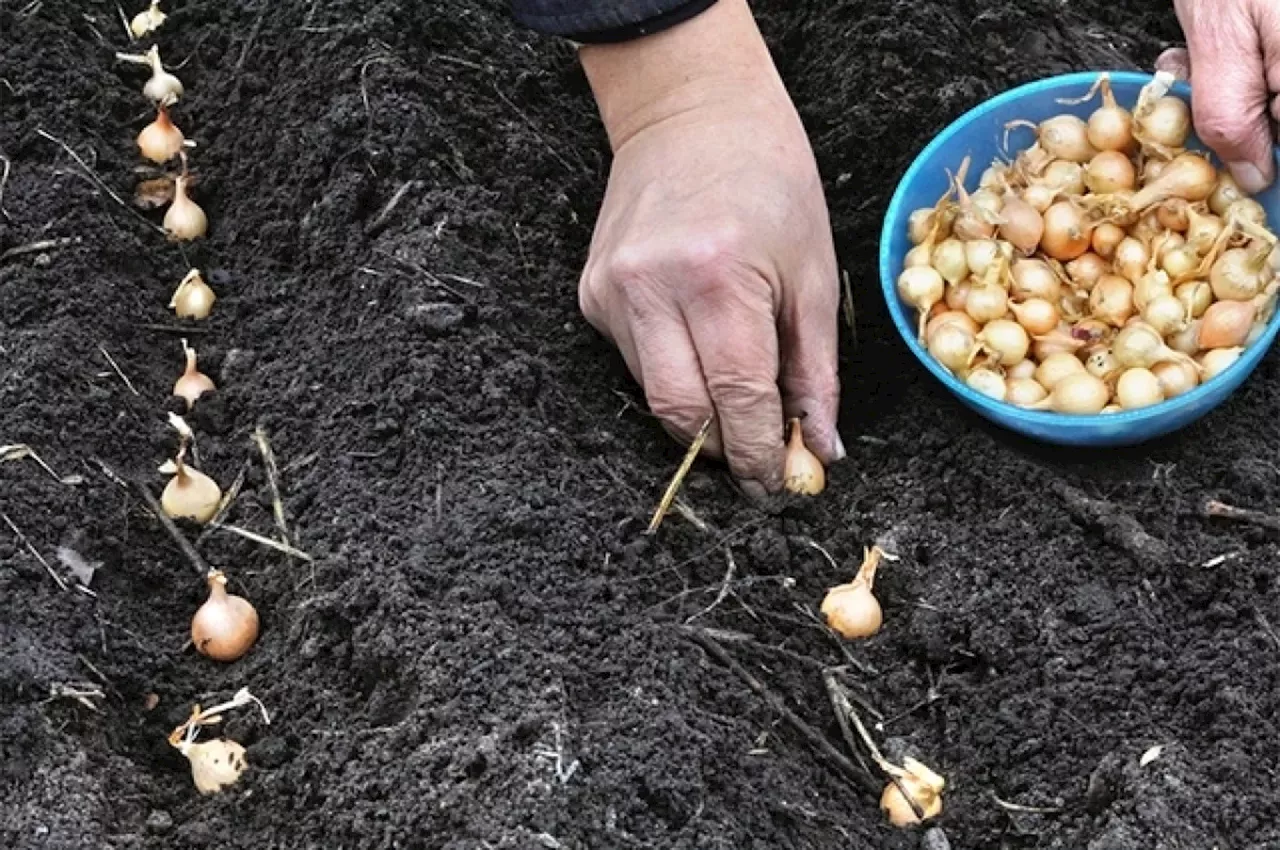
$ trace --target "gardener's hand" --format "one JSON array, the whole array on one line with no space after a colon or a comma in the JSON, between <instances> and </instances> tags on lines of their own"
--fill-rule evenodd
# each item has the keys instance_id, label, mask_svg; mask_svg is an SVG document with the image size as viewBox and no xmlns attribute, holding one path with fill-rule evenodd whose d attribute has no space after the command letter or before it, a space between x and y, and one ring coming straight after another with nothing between
<instances>
[{"instance_id":1,"label":"gardener's hand","mask_svg":"<svg viewBox=\"0 0 1280 850\"><path fill-rule=\"evenodd\" d=\"M687 443L713 411L716 421L704 451L725 458L744 489L757 495L781 489L784 461L784 415L803 415L807 445L827 464L845 456L835 425L838 394L836 367L838 291L836 262L822 187L808 139L743 0L721 0L707 12L667 32L624 44L583 48L581 58L593 86L614 152L613 168L580 287L581 308L590 322L618 345L633 376L643 385L650 409L677 438Z\"/></svg>"},{"instance_id":2,"label":"gardener's hand","mask_svg":"<svg viewBox=\"0 0 1280 850\"><path fill-rule=\"evenodd\" d=\"M1226 162L1240 187L1251 195L1267 187L1275 178L1273 119L1280 119L1280 104L1275 98L1280 92L1280 4L1274 0L1173 0L1189 48L1168 50L1157 60L1158 67L1188 79L1193 76L1193 116L1198 136Z\"/></svg>"}]
</instances>

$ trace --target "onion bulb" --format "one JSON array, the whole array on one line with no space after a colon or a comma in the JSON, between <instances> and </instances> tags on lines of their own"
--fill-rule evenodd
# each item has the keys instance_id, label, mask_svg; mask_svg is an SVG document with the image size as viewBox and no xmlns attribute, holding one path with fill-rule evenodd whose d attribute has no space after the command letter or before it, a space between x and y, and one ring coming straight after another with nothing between
<instances>
[{"instance_id":1,"label":"onion bulb","mask_svg":"<svg viewBox=\"0 0 1280 850\"><path fill-rule=\"evenodd\" d=\"M1144 142L1151 142L1169 149L1179 149L1185 147L1191 128L1191 112L1187 104L1178 97L1167 95L1155 101L1142 115L1139 120L1140 136Z\"/></svg>"},{"instance_id":2,"label":"onion bulb","mask_svg":"<svg viewBox=\"0 0 1280 850\"><path fill-rule=\"evenodd\" d=\"M1000 214L1002 222L999 228L999 235L1024 255L1028 256L1035 252L1040 242L1045 229L1045 223L1037 210L1011 190L1006 193Z\"/></svg>"},{"instance_id":3,"label":"onion bulb","mask_svg":"<svg viewBox=\"0 0 1280 850\"><path fill-rule=\"evenodd\" d=\"M187 189L189 177L182 175L174 179L174 198L164 217L163 225L172 240L188 241L204 236L207 230L207 218L203 210L189 198Z\"/></svg>"},{"instance_id":4,"label":"onion bulb","mask_svg":"<svg viewBox=\"0 0 1280 850\"><path fill-rule=\"evenodd\" d=\"M977 341L981 343L984 349L994 355L1001 366L1013 365L1025 359L1030 343L1030 339L1026 329L1018 322L1002 319L996 319L988 322L977 337Z\"/></svg>"},{"instance_id":5,"label":"onion bulb","mask_svg":"<svg viewBox=\"0 0 1280 850\"><path fill-rule=\"evenodd\" d=\"M1105 382L1085 371L1082 365L1080 371L1074 371L1058 380L1046 401L1049 408L1059 413L1085 415L1099 413L1107 404L1110 399L1110 391Z\"/></svg>"},{"instance_id":6,"label":"onion bulb","mask_svg":"<svg viewBox=\"0 0 1280 850\"><path fill-rule=\"evenodd\" d=\"M1209 380L1226 370L1238 360L1244 349L1238 346L1234 347L1214 349L1204 352L1199 361L1204 372L1205 380Z\"/></svg>"},{"instance_id":7,"label":"onion bulb","mask_svg":"<svg viewBox=\"0 0 1280 850\"><path fill-rule=\"evenodd\" d=\"M1092 252L1087 252L1065 264L1065 270L1078 289L1089 292L1101 277L1109 271L1109 264L1100 256Z\"/></svg>"},{"instance_id":8,"label":"onion bulb","mask_svg":"<svg viewBox=\"0 0 1280 850\"><path fill-rule=\"evenodd\" d=\"M1143 322L1136 322L1125 327L1118 332L1112 343L1112 350L1120 365L1127 368L1149 368L1159 362L1170 360L1187 360L1185 355L1166 346L1162 337L1155 329Z\"/></svg>"},{"instance_id":9,"label":"onion bulb","mask_svg":"<svg viewBox=\"0 0 1280 850\"><path fill-rule=\"evenodd\" d=\"M928 341L928 349L931 355L954 374L962 374L967 368L976 344L975 336L966 328L954 323L940 325Z\"/></svg>"},{"instance_id":10,"label":"onion bulb","mask_svg":"<svg viewBox=\"0 0 1280 850\"><path fill-rule=\"evenodd\" d=\"M1109 222L1104 222L1096 227L1092 234L1091 243L1094 253L1105 259L1110 260L1114 255L1117 247L1127 236L1125 230L1117 225Z\"/></svg>"},{"instance_id":11,"label":"onion bulb","mask_svg":"<svg viewBox=\"0 0 1280 850\"><path fill-rule=\"evenodd\" d=\"M179 284L172 297L169 306L179 318L205 319L210 315L216 296L212 289L205 283L198 269L191 269Z\"/></svg>"},{"instance_id":12,"label":"onion bulb","mask_svg":"<svg viewBox=\"0 0 1280 850\"><path fill-rule=\"evenodd\" d=\"M1106 193L1113 193L1121 190L1134 188L1137 176L1133 163L1126 154L1118 151L1105 151L1096 155L1089 163L1085 170L1084 179L1086 187L1092 192L1101 194Z\"/></svg>"},{"instance_id":13,"label":"onion bulb","mask_svg":"<svg viewBox=\"0 0 1280 850\"><path fill-rule=\"evenodd\" d=\"M864 551L864 559L853 581L829 589L821 605L821 611L830 627L846 639L866 638L878 632L882 624L882 609L873 592L875 578L883 553L878 546Z\"/></svg>"},{"instance_id":14,"label":"onion bulb","mask_svg":"<svg viewBox=\"0 0 1280 850\"><path fill-rule=\"evenodd\" d=\"M1189 281L1177 286L1174 293L1183 306L1188 317L1193 319L1201 317L1214 300L1212 289L1209 284L1203 281Z\"/></svg>"},{"instance_id":15,"label":"onion bulb","mask_svg":"<svg viewBox=\"0 0 1280 850\"><path fill-rule=\"evenodd\" d=\"M245 655L255 642L259 631L259 618L254 606L242 597L228 593L226 589L227 581L225 574L217 570L212 570L207 577L209 596L194 615L191 626L192 641L198 652L214 660L228 662L236 660Z\"/></svg>"},{"instance_id":16,"label":"onion bulb","mask_svg":"<svg viewBox=\"0 0 1280 850\"><path fill-rule=\"evenodd\" d=\"M1117 273L1135 283L1146 273L1147 267L1151 259L1151 255L1147 246L1137 239L1132 237L1125 237L1115 248L1113 259L1113 265Z\"/></svg>"},{"instance_id":17,"label":"onion bulb","mask_svg":"<svg viewBox=\"0 0 1280 850\"><path fill-rule=\"evenodd\" d=\"M1001 318L1008 313L1008 295L1004 288L994 283L980 282L971 286L966 300L964 309L979 325Z\"/></svg>"},{"instance_id":18,"label":"onion bulb","mask_svg":"<svg viewBox=\"0 0 1280 850\"><path fill-rule=\"evenodd\" d=\"M1135 311L1134 296L1134 286L1127 280L1115 275L1104 275L1093 288L1089 298L1089 303L1093 316L1115 327L1122 327Z\"/></svg>"},{"instance_id":19,"label":"onion bulb","mask_svg":"<svg viewBox=\"0 0 1280 850\"><path fill-rule=\"evenodd\" d=\"M135 15L130 24L129 28L134 38L140 39L157 29L165 22L167 16L158 8L160 0L151 0L150 6L145 10Z\"/></svg>"},{"instance_id":20,"label":"onion bulb","mask_svg":"<svg viewBox=\"0 0 1280 850\"><path fill-rule=\"evenodd\" d=\"M181 397L186 401L188 411L192 408L201 395L216 389L213 381L206 375L197 370L197 357L195 349L187 346L184 339L183 343L186 363L185 371L174 384L173 395Z\"/></svg>"},{"instance_id":21,"label":"onion bulb","mask_svg":"<svg viewBox=\"0 0 1280 850\"><path fill-rule=\"evenodd\" d=\"M137 146L144 157L156 163L164 163L176 156L183 149L184 135L169 118L167 106L162 102L157 109L157 117L141 131L137 137Z\"/></svg>"},{"instance_id":22,"label":"onion bulb","mask_svg":"<svg viewBox=\"0 0 1280 850\"><path fill-rule=\"evenodd\" d=\"M1036 362L1030 359L1025 359L1017 363L1004 369L1007 379L1011 381L1021 379L1030 379L1034 378L1035 370L1037 366Z\"/></svg>"},{"instance_id":23,"label":"onion bulb","mask_svg":"<svg viewBox=\"0 0 1280 850\"><path fill-rule=\"evenodd\" d=\"M1125 409L1134 409L1153 405L1165 400L1161 384L1153 372L1145 368L1138 367L1128 369L1121 374L1116 384L1115 396L1118 403Z\"/></svg>"},{"instance_id":24,"label":"onion bulb","mask_svg":"<svg viewBox=\"0 0 1280 850\"><path fill-rule=\"evenodd\" d=\"M1019 406L1028 406L1033 405L1044 400L1048 394L1044 387L1032 378L1013 378L1007 381L1005 400ZM1033 362L1028 360L1022 362L1031 364Z\"/></svg>"},{"instance_id":25,"label":"onion bulb","mask_svg":"<svg viewBox=\"0 0 1280 850\"><path fill-rule=\"evenodd\" d=\"M912 212L908 219L908 233L910 241L915 245L920 245L926 242L933 233L937 219L934 208L921 208Z\"/></svg>"},{"instance_id":26,"label":"onion bulb","mask_svg":"<svg viewBox=\"0 0 1280 850\"><path fill-rule=\"evenodd\" d=\"M982 276L998 258L1000 251L999 243L991 239L979 239L964 243L965 261L970 272L976 276Z\"/></svg>"},{"instance_id":27,"label":"onion bulb","mask_svg":"<svg viewBox=\"0 0 1280 850\"><path fill-rule=\"evenodd\" d=\"M1228 222L1236 223L1247 222L1260 227L1267 227L1267 216L1265 208L1258 202L1252 198L1246 197L1236 201L1229 205L1223 217Z\"/></svg>"},{"instance_id":28,"label":"onion bulb","mask_svg":"<svg viewBox=\"0 0 1280 850\"><path fill-rule=\"evenodd\" d=\"M1193 248L1199 256L1205 256L1212 250L1223 228L1222 220L1218 216L1211 214L1203 214L1196 210L1195 205L1189 205L1188 210L1188 225L1186 231L1187 244Z\"/></svg>"},{"instance_id":29,"label":"onion bulb","mask_svg":"<svg viewBox=\"0 0 1280 850\"><path fill-rule=\"evenodd\" d=\"M1148 302L1142 311L1142 319L1164 337L1181 331L1186 325L1188 319L1186 307L1175 295L1161 295Z\"/></svg>"},{"instance_id":30,"label":"onion bulb","mask_svg":"<svg viewBox=\"0 0 1280 850\"><path fill-rule=\"evenodd\" d=\"M1247 338L1255 317L1256 311L1254 304L1248 301L1224 301L1216 301L1204 313L1198 337L1198 344L1201 349L1231 348L1242 345Z\"/></svg>"},{"instance_id":31,"label":"onion bulb","mask_svg":"<svg viewBox=\"0 0 1280 850\"><path fill-rule=\"evenodd\" d=\"M1156 179L1134 194L1129 205L1133 210L1145 210L1157 204L1172 198L1179 198L1189 201L1201 201L1209 198L1217 184L1218 176L1216 169L1203 155L1187 152L1179 155L1171 161Z\"/></svg>"},{"instance_id":32,"label":"onion bulb","mask_svg":"<svg viewBox=\"0 0 1280 850\"><path fill-rule=\"evenodd\" d=\"M1052 303L1042 298L1031 298L1019 303L1010 303L1009 307L1019 323L1030 335L1042 335L1050 332L1057 326L1060 316L1058 308Z\"/></svg>"},{"instance_id":33,"label":"onion bulb","mask_svg":"<svg viewBox=\"0 0 1280 850\"><path fill-rule=\"evenodd\" d=\"M880 805L891 823L898 827L908 827L938 816L943 808L941 794L945 786L945 779L915 759L908 757L903 760L903 770L895 773L896 782L889 782L882 793ZM923 815L923 819L916 814L917 807Z\"/></svg>"},{"instance_id":34,"label":"onion bulb","mask_svg":"<svg viewBox=\"0 0 1280 850\"><path fill-rule=\"evenodd\" d=\"M1216 260L1211 268L1209 281L1214 295L1220 300L1243 301L1253 300L1275 274L1269 263L1269 251L1253 251L1243 248L1234 248L1226 251Z\"/></svg>"},{"instance_id":35,"label":"onion bulb","mask_svg":"<svg viewBox=\"0 0 1280 850\"><path fill-rule=\"evenodd\" d=\"M930 319L926 327L926 340L931 339L940 326L950 323L955 323L966 329L971 334L976 336L980 329L979 325L966 313L961 310L952 309L941 312Z\"/></svg>"},{"instance_id":36,"label":"onion bulb","mask_svg":"<svg viewBox=\"0 0 1280 850\"><path fill-rule=\"evenodd\" d=\"M1043 358L1035 372L1035 380L1043 387L1050 392L1065 378L1077 373L1085 373L1085 368L1083 364L1074 353L1066 352L1056 352Z\"/></svg>"},{"instance_id":37,"label":"onion bulb","mask_svg":"<svg viewBox=\"0 0 1280 850\"><path fill-rule=\"evenodd\" d=\"M1208 198L1208 206L1213 213L1219 216L1224 216L1232 204L1246 197L1244 193L1229 172L1224 170L1219 176L1212 192Z\"/></svg>"},{"instance_id":38,"label":"onion bulb","mask_svg":"<svg viewBox=\"0 0 1280 850\"><path fill-rule=\"evenodd\" d=\"M955 284L966 278L970 270L966 260L966 245L953 237L941 241L933 250L931 260L932 267L949 283Z\"/></svg>"},{"instance_id":39,"label":"onion bulb","mask_svg":"<svg viewBox=\"0 0 1280 850\"><path fill-rule=\"evenodd\" d=\"M157 46L153 45L146 54L146 58L152 69L152 75L143 88L143 94L154 103L167 105L176 102L184 93L184 86L178 78L164 69Z\"/></svg>"},{"instance_id":40,"label":"onion bulb","mask_svg":"<svg viewBox=\"0 0 1280 850\"><path fill-rule=\"evenodd\" d=\"M1162 251L1161 267L1172 279L1181 279L1193 274L1200 267L1200 259L1198 254L1192 246L1185 244Z\"/></svg>"},{"instance_id":41,"label":"onion bulb","mask_svg":"<svg viewBox=\"0 0 1280 850\"><path fill-rule=\"evenodd\" d=\"M1088 250L1092 233L1080 210L1071 201L1059 201L1051 206L1043 216L1044 228L1041 248L1047 256L1062 261L1074 259Z\"/></svg>"},{"instance_id":42,"label":"onion bulb","mask_svg":"<svg viewBox=\"0 0 1280 850\"><path fill-rule=\"evenodd\" d=\"M944 301L947 308L954 311L964 311L968 296L972 285L966 280L956 285L946 287L946 293L944 297Z\"/></svg>"},{"instance_id":43,"label":"onion bulb","mask_svg":"<svg viewBox=\"0 0 1280 850\"><path fill-rule=\"evenodd\" d=\"M181 450L178 457L160 467L160 472L173 475L161 494L161 505L166 514L173 518L187 518L201 524L207 523L216 513L222 497L221 489L212 478L186 464Z\"/></svg>"},{"instance_id":44,"label":"onion bulb","mask_svg":"<svg viewBox=\"0 0 1280 850\"><path fill-rule=\"evenodd\" d=\"M1023 200L1039 213L1043 213L1055 201L1057 194L1056 189L1043 183L1033 183L1024 189L1022 194Z\"/></svg>"},{"instance_id":45,"label":"onion bulb","mask_svg":"<svg viewBox=\"0 0 1280 850\"><path fill-rule=\"evenodd\" d=\"M825 472L821 461L805 446L800 418L791 418L790 423L790 435L786 452L784 467L784 487L788 492L806 495L817 495L825 489Z\"/></svg>"},{"instance_id":46,"label":"onion bulb","mask_svg":"<svg viewBox=\"0 0 1280 850\"><path fill-rule=\"evenodd\" d=\"M244 747L237 742L226 739L215 739L210 741L185 743L180 749L190 764L194 783L200 794L214 794L235 783L247 767Z\"/></svg>"},{"instance_id":47,"label":"onion bulb","mask_svg":"<svg viewBox=\"0 0 1280 850\"><path fill-rule=\"evenodd\" d=\"M1086 345L1086 341L1075 337L1071 332L1057 329L1048 334L1036 336L1034 339L1033 354L1036 360L1043 363L1046 358L1059 353L1066 353L1074 357L1078 351ZM1037 380L1041 377L1037 375Z\"/></svg>"},{"instance_id":48,"label":"onion bulb","mask_svg":"<svg viewBox=\"0 0 1280 850\"><path fill-rule=\"evenodd\" d=\"M1017 298L1040 298L1056 305L1061 294L1061 280L1049 265L1040 259L1019 258L1013 262L1011 270L1012 281L1011 292Z\"/></svg>"},{"instance_id":49,"label":"onion bulb","mask_svg":"<svg viewBox=\"0 0 1280 850\"><path fill-rule=\"evenodd\" d=\"M1170 336L1168 340L1169 346L1174 350L1188 356L1194 356L1200 352L1199 333L1203 323L1202 319L1198 318L1189 322L1183 330Z\"/></svg>"},{"instance_id":50,"label":"onion bulb","mask_svg":"<svg viewBox=\"0 0 1280 850\"><path fill-rule=\"evenodd\" d=\"M1100 151L1125 151L1133 146L1132 124L1133 120L1131 113L1117 104L1108 79L1105 75L1099 81L1103 105L1092 113L1087 122L1087 135L1089 143Z\"/></svg>"},{"instance_id":51,"label":"onion bulb","mask_svg":"<svg viewBox=\"0 0 1280 850\"><path fill-rule=\"evenodd\" d=\"M909 268L919 266L931 266L933 259L933 246L927 242L913 247L906 255L904 259L904 268Z\"/></svg>"},{"instance_id":52,"label":"onion bulb","mask_svg":"<svg viewBox=\"0 0 1280 850\"><path fill-rule=\"evenodd\" d=\"M1079 195L1085 193L1084 174L1083 167L1079 163L1061 160L1057 160L1051 163L1045 170L1040 182L1063 194L1070 195Z\"/></svg>"},{"instance_id":53,"label":"onion bulb","mask_svg":"<svg viewBox=\"0 0 1280 850\"><path fill-rule=\"evenodd\" d=\"M1159 382L1164 398L1173 398L1194 389L1199 383L1199 372L1193 365L1184 361L1165 361L1151 366L1151 371Z\"/></svg>"},{"instance_id":54,"label":"onion bulb","mask_svg":"<svg viewBox=\"0 0 1280 850\"><path fill-rule=\"evenodd\" d=\"M1097 152L1088 139L1088 130L1086 121L1074 115L1064 114L1048 119L1040 124L1038 136L1041 147L1053 158L1074 163L1084 163L1093 159Z\"/></svg>"},{"instance_id":55,"label":"onion bulb","mask_svg":"<svg viewBox=\"0 0 1280 850\"><path fill-rule=\"evenodd\" d=\"M1188 229L1190 221L1190 204L1186 201L1179 198L1175 198L1167 201L1157 207L1155 211L1157 220L1161 226L1168 230L1178 232L1184 232Z\"/></svg>"},{"instance_id":56,"label":"onion bulb","mask_svg":"<svg viewBox=\"0 0 1280 850\"><path fill-rule=\"evenodd\" d=\"M1163 271L1157 270L1143 275L1134 287L1134 305L1139 311L1144 310L1149 302L1161 296L1173 294L1173 285L1167 273Z\"/></svg>"},{"instance_id":57,"label":"onion bulb","mask_svg":"<svg viewBox=\"0 0 1280 850\"><path fill-rule=\"evenodd\" d=\"M1105 380L1121 368L1109 348L1101 347L1090 352L1084 362L1085 370L1094 376Z\"/></svg>"}]
</instances>

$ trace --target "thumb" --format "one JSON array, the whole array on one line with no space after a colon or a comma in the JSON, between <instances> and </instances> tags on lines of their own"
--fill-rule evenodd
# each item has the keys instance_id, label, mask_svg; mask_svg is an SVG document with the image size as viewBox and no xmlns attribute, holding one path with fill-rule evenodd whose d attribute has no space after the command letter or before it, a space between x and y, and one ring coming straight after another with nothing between
<instances>
[{"instance_id":1,"label":"thumb","mask_svg":"<svg viewBox=\"0 0 1280 850\"><path fill-rule=\"evenodd\" d=\"M1235 180L1246 193L1254 194L1266 188L1274 180L1273 138L1269 117L1269 91L1263 45L1258 27L1247 12L1248 4L1216 4L1212 14L1203 10L1184 23L1187 34L1193 86L1192 107L1197 134L1226 164Z\"/></svg>"},{"instance_id":2,"label":"thumb","mask_svg":"<svg viewBox=\"0 0 1280 850\"><path fill-rule=\"evenodd\" d=\"M839 292L833 258L832 264L820 263L818 270L795 282L783 303L779 320L781 362L780 381L786 417L800 417L806 444L826 466L845 458L846 451L837 429L839 386L837 368Z\"/></svg>"},{"instance_id":3,"label":"thumb","mask_svg":"<svg viewBox=\"0 0 1280 850\"><path fill-rule=\"evenodd\" d=\"M1189 81L1191 73L1190 57L1186 48L1168 48L1157 59L1155 65L1157 71L1163 71L1171 74L1179 80Z\"/></svg>"}]
</instances>

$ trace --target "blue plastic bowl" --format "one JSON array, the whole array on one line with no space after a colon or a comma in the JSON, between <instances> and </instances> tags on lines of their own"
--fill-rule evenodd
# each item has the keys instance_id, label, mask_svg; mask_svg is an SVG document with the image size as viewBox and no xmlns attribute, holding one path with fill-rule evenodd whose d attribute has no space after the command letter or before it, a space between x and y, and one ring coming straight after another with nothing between
<instances>
[{"instance_id":1,"label":"blue plastic bowl","mask_svg":"<svg viewBox=\"0 0 1280 850\"><path fill-rule=\"evenodd\" d=\"M896 282L911 246L907 233L908 218L914 209L933 206L947 190L947 168L954 174L966 156L972 158L966 189L976 191L982 172L995 160L1028 148L1035 140L1030 128L1009 133L1008 154L1001 147L1007 123L1021 118L1037 123L1058 114L1073 113L1086 118L1098 105L1098 99L1072 107L1057 100L1083 97L1099 74L1088 72L1057 76L1017 87L976 107L952 123L919 154L898 185L887 212L880 244L880 270L883 290L892 318L905 343L926 368L968 407L1001 426L1045 442L1077 446L1129 446L1168 434L1197 420L1219 405L1254 371L1280 330L1280 310L1262 335L1231 367L1192 391L1151 407L1105 415L1072 415L1027 410L991 398L972 389L935 360L918 341L914 310L899 298ZM1131 109L1152 75L1130 72L1109 72L1112 88L1119 103ZM1265 208L1272 223L1280 221L1280 184L1254 197ZM1170 93L1190 101L1190 86L1178 82ZM1188 146L1205 149L1194 135Z\"/></svg>"}]
</instances>

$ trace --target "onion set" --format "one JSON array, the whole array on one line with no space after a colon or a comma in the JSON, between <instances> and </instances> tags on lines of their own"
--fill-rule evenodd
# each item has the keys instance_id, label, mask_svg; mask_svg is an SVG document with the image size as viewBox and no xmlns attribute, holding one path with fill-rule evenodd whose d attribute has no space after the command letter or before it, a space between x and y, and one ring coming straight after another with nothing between
<instances>
[{"instance_id":1,"label":"onion set","mask_svg":"<svg viewBox=\"0 0 1280 850\"><path fill-rule=\"evenodd\" d=\"M863 562L852 581L832 588L828 591L821 605L821 612L832 629L846 639L857 639L869 637L879 631L882 624L882 612L881 607L873 592L876 573L884 553L879 547L873 547L864 552Z\"/></svg>"},{"instance_id":2,"label":"onion set","mask_svg":"<svg viewBox=\"0 0 1280 850\"><path fill-rule=\"evenodd\" d=\"M909 218L908 235L915 246L898 282L899 295L917 311L917 333L928 354L977 394L1028 409L1083 415L1147 407L1188 392L1236 363L1242 350L1264 336L1280 289L1280 251L1264 208L1199 151L1188 149L1192 117L1187 103L1170 93L1172 78L1159 73L1132 105L1118 103L1105 73L1075 105L1101 98L1084 118L1065 113L1038 123L1015 121L1006 126L1034 129L1034 143L988 166L972 194L966 191L967 157L949 178L949 190L933 207L916 210Z\"/></svg>"},{"instance_id":3,"label":"onion set","mask_svg":"<svg viewBox=\"0 0 1280 850\"><path fill-rule=\"evenodd\" d=\"M206 578L210 591L208 598L197 611L192 620L191 627L192 642L198 652L214 660L226 662L234 661L244 656L256 641L259 631L259 618L254 606L242 597L228 593L226 589L227 579L224 573L213 569Z\"/></svg>"},{"instance_id":4,"label":"onion set","mask_svg":"<svg viewBox=\"0 0 1280 850\"><path fill-rule=\"evenodd\" d=\"M789 423L790 435L786 451L784 467L784 488L790 492L805 495L817 495L825 489L825 473L822 463L806 446L803 438L800 418L792 418Z\"/></svg>"}]
</instances>

